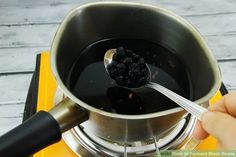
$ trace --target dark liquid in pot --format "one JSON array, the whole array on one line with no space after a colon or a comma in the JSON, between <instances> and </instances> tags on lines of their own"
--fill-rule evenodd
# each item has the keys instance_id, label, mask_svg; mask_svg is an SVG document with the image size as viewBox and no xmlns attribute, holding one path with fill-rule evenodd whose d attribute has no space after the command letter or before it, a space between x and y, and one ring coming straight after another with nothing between
<instances>
[{"instance_id":1,"label":"dark liquid in pot","mask_svg":"<svg viewBox=\"0 0 236 157\"><path fill-rule=\"evenodd\" d=\"M97 108L110 112L121 114L130 114L130 115L151 113L166 110L179 106L155 90L148 88L143 88L131 90L117 86L113 80L109 76L104 67L103 58L105 53L108 49L115 48L122 46L133 51L143 57L150 68L152 74L151 81L158 83L179 94L187 98L191 99L191 85L186 68L176 55L169 50L157 44L143 40L125 39L109 39L103 40L94 43L85 48L72 67L68 79L67 84L73 94L86 103Z\"/></svg>"}]
</instances>

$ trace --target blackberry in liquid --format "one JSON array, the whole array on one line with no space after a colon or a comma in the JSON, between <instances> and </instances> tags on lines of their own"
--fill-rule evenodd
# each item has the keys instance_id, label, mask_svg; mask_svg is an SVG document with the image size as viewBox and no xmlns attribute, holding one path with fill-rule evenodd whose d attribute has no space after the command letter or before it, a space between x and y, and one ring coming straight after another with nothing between
<instances>
[{"instance_id":1,"label":"blackberry in liquid","mask_svg":"<svg viewBox=\"0 0 236 157\"><path fill-rule=\"evenodd\" d=\"M120 47L124 47L129 50L131 50L143 58L148 65L151 71L151 76L150 81L158 83L175 92L191 100L192 98L191 80L189 78L188 71L177 55L172 52L168 49L160 45L148 41L135 39L106 39L93 43L84 49L73 65L67 79L67 85L74 95L78 97L79 99L92 106L105 111L115 113L133 115L151 113L167 110L172 108L179 107L174 102L153 89L147 88L141 88L130 90L125 88L119 87L106 71L104 66L103 59L105 52L110 49ZM128 58L126 62L131 62Z\"/></svg>"}]
</instances>

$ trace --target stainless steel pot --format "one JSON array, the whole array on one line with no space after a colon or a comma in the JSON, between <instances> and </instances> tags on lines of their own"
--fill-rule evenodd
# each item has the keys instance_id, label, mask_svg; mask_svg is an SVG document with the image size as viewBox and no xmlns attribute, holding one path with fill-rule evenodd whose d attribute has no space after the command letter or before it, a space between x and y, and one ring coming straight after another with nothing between
<instances>
[{"instance_id":1,"label":"stainless steel pot","mask_svg":"<svg viewBox=\"0 0 236 157\"><path fill-rule=\"evenodd\" d=\"M6 153L8 151L14 146L14 142L10 144L6 143L7 140L16 141L23 144L26 149L20 149L14 153L30 154L60 139L60 133L65 131L81 123L86 130L97 136L107 140L118 141L134 141L148 139L148 138L165 136L165 131L169 130L180 121L185 113L180 107L160 112L141 115L123 115L106 112L91 106L75 97L72 93L66 86L66 80L71 67L76 58L79 56L83 49L92 43L102 39L115 38L123 38L142 39L160 44L173 50L181 59L188 68L192 82L193 97L196 103L201 104L208 103L208 101L216 92L219 88L221 83L221 77L217 62L201 36L187 21L171 12L159 7L148 5L135 3L121 2L101 2L86 4L74 9L65 18L56 33L51 49L51 68L58 84L61 89L68 98L57 105L47 113L45 112L37 114L27 122L4 136L0 140L0 157L2 152ZM55 130L48 134L36 134L43 130ZM29 127L33 129L28 134L24 133ZM21 130L22 137L14 136ZM28 140L35 143L33 146L26 142ZM37 126L40 122L41 127Z\"/></svg>"}]
</instances>

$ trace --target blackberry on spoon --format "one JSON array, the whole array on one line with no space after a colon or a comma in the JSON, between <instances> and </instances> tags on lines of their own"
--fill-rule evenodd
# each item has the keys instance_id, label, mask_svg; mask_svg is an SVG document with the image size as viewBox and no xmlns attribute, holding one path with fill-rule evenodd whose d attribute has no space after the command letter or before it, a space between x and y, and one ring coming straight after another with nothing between
<instances>
[{"instance_id":1,"label":"blackberry on spoon","mask_svg":"<svg viewBox=\"0 0 236 157\"><path fill-rule=\"evenodd\" d=\"M107 66L107 70L111 78L115 80L118 85L120 85L132 88L137 87L139 87L148 83L150 79L150 74L149 76L150 71L146 64L145 65L145 60L141 56L134 53L130 50L128 50L122 47L118 47L117 49L112 49L109 51L115 51L113 56L112 57L112 61ZM114 76L114 73L114 69L116 69L116 72Z\"/></svg>"},{"instance_id":2,"label":"blackberry on spoon","mask_svg":"<svg viewBox=\"0 0 236 157\"><path fill-rule=\"evenodd\" d=\"M111 78L115 80L118 85L127 87L131 88L135 88L143 86L155 89L156 90L164 95L182 107L193 115L200 120L201 114L207 111L207 109L183 97L164 87L156 83L150 81L151 72L147 64L146 64L144 59L130 50L126 50L125 48L121 47L120 47L116 49L111 49L106 52L104 56L104 65Z\"/></svg>"}]
</instances>

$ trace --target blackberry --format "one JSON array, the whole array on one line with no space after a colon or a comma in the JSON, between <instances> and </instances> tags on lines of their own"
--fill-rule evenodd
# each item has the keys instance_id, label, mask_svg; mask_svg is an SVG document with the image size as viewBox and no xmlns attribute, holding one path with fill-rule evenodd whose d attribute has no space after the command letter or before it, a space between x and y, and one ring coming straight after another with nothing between
<instances>
[{"instance_id":1,"label":"blackberry","mask_svg":"<svg viewBox=\"0 0 236 157\"><path fill-rule=\"evenodd\" d=\"M118 75L115 79L115 80L117 83L117 84L121 85L125 85L124 78L121 74L119 77Z\"/></svg>"},{"instance_id":2,"label":"blackberry","mask_svg":"<svg viewBox=\"0 0 236 157\"><path fill-rule=\"evenodd\" d=\"M132 63L132 58L130 57L126 57L123 61L124 64L129 65Z\"/></svg>"},{"instance_id":3,"label":"blackberry","mask_svg":"<svg viewBox=\"0 0 236 157\"><path fill-rule=\"evenodd\" d=\"M131 70L136 69L139 67L137 63L133 63L129 65L129 69Z\"/></svg>"},{"instance_id":4,"label":"blackberry","mask_svg":"<svg viewBox=\"0 0 236 157\"><path fill-rule=\"evenodd\" d=\"M140 58L138 62L140 64L144 64L145 66L145 62L144 58Z\"/></svg>"},{"instance_id":5,"label":"blackberry","mask_svg":"<svg viewBox=\"0 0 236 157\"><path fill-rule=\"evenodd\" d=\"M140 71L138 69L134 69L133 72L135 77L137 78L138 75L140 75Z\"/></svg>"},{"instance_id":6,"label":"blackberry","mask_svg":"<svg viewBox=\"0 0 236 157\"><path fill-rule=\"evenodd\" d=\"M143 77L141 77L138 81L139 84L144 84L148 83L147 78Z\"/></svg>"},{"instance_id":7,"label":"blackberry","mask_svg":"<svg viewBox=\"0 0 236 157\"><path fill-rule=\"evenodd\" d=\"M149 72L144 59L139 55L134 53L130 50L124 49L123 47L119 47L116 51L118 52L113 55L113 60L111 64L107 67L109 73L112 79L114 79L118 85L120 85L130 87L138 87L147 83L149 79L149 75L148 77Z\"/></svg>"},{"instance_id":8,"label":"blackberry","mask_svg":"<svg viewBox=\"0 0 236 157\"><path fill-rule=\"evenodd\" d=\"M126 65L123 63L118 63L116 66L117 69L119 73L124 73L126 69Z\"/></svg>"},{"instance_id":9,"label":"blackberry","mask_svg":"<svg viewBox=\"0 0 236 157\"><path fill-rule=\"evenodd\" d=\"M143 83L145 78L144 77L140 77L142 78L139 78L138 83L141 84Z\"/></svg>"},{"instance_id":10,"label":"blackberry","mask_svg":"<svg viewBox=\"0 0 236 157\"><path fill-rule=\"evenodd\" d=\"M149 70L145 68L142 68L140 71L142 74L143 75L145 76L149 74Z\"/></svg>"},{"instance_id":11,"label":"blackberry","mask_svg":"<svg viewBox=\"0 0 236 157\"><path fill-rule=\"evenodd\" d=\"M136 62L138 62L140 58L140 56L135 54L133 57L133 60Z\"/></svg>"},{"instance_id":12,"label":"blackberry","mask_svg":"<svg viewBox=\"0 0 236 157\"><path fill-rule=\"evenodd\" d=\"M127 82L126 83L127 87L132 87L133 86L133 82L129 79L125 81Z\"/></svg>"},{"instance_id":13,"label":"blackberry","mask_svg":"<svg viewBox=\"0 0 236 157\"><path fill-rule=\"evenodd\" d=\"M116 55L117 53L116 57L117 61L121 61L120 62L126 57L125 49L123 47L119 47L119 49L118 47L116 53L117 51Z\"/></svg>"},{"instance_id":14,"label":"blackberry","mask_svg":"<svg viewBox=\"0 0 236 157\"><path fill-rule=\"evenodd\" d=\"M118 72L116 68L114 67L109 70L109 72L112 79L113 77L113 79L117 76Z\"/></svg>"},{"instance_id":15,"label":"blackberry","mask_svg":"<svg viewBox=\"0 0 236 157\"><path fill-rule=\"evenodd\" d=\"M117 54L125 56L123 55L125 55L125 51L124 47L118 47L117 50Z\"/></svg>"}]
</instances>

